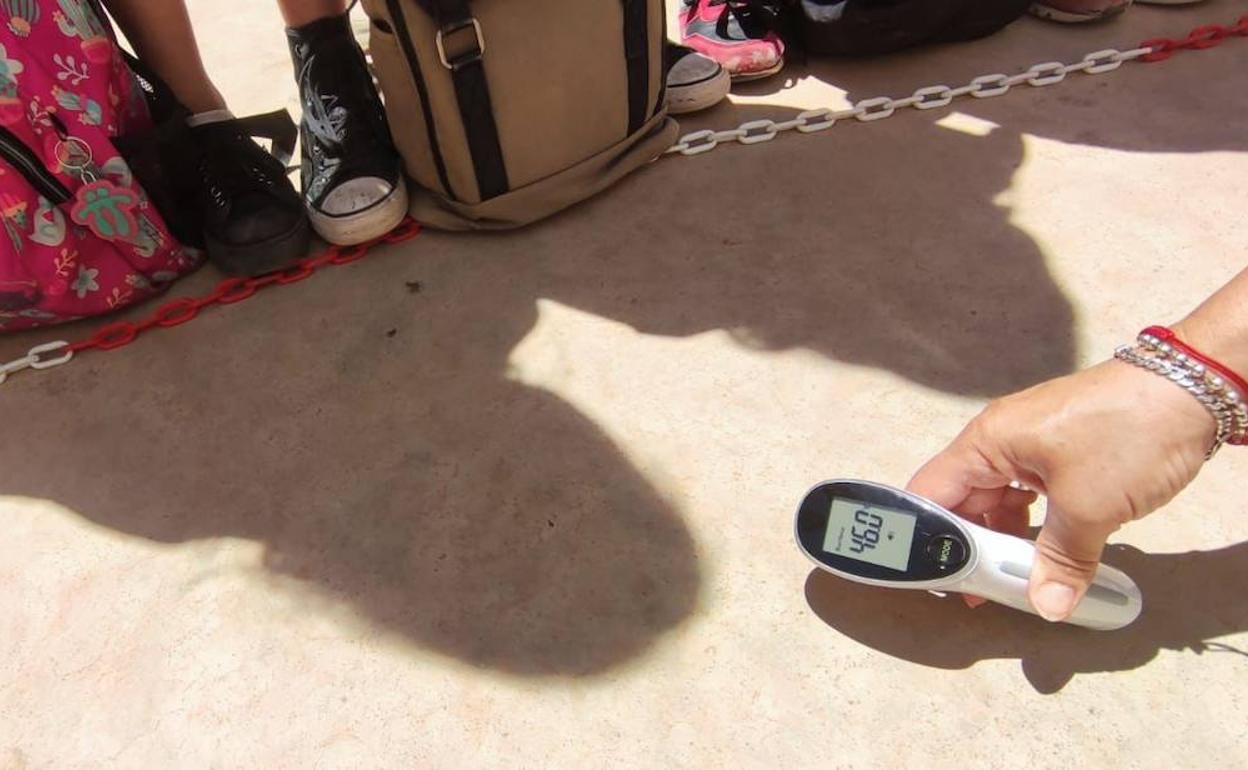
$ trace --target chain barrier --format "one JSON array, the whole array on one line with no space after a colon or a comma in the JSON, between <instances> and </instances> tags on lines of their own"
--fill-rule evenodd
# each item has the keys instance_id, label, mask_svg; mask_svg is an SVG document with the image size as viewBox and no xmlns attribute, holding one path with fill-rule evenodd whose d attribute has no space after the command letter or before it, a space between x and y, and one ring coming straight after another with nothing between
<instances>
[{"instance_id":1,"label":"chain barrier","mask_svg":"<svg viewBox=\"0 0 1248 770\"><path fill-rule=\"evenodd\" d=\"M139 321L119 321L102 326L87 338L74 342L62 340L39 345L29 350L26 355L0 366L0 384L4 383L10 375L27 369L38 370L48 369L68 363L78 353L89 350L109 351L126 346L151 329L176 327L195 319L204 309L214 305L227 305L242 301L271 286L292 284L307 279L327 265L344 265L360 260L378 245L399 243L415 237L421 232L420 224L408 219L387 235L365 244L344 247L331 246L319 254L305 258L283 270L252 278L233 277L222 280L211 293L201 297L182 297L161 305L148 317Z\"/></svg>"},{"instance_id":2,"label":"chain barrier","mask_svg":"<svg viewBox=\"0 0 1248 770\"><path fill-rule=\"evenodd\" d=\"M1003 95L1016 85L1043 87L1060 83L1071 73L1099 74L1112 72L1128 61L1163 62L1181 50L1201 50L1217 46L1231 37L1248 37L1248 14L1229 26L1205 25L1193 29L1184 39L1153 38L1130 50L1105 49L1086 54L1080 61L1069 64L1054 61L1035 64L1026 71L1010 76L998 73L980 76L960 88L941 85L924 87L905 98L877 97L860 100L849 109L834 110L825 108L806 110L788 121L752 120L732 129L718 131L706 129L688 133L664 153L691 156L704 154L729 141L749 145L767 142L790 130L806 134L821 132L848 118L867 123L888 118L904 107L925 110L945 107L960 97L989 98ZM377 245L403 242L420 234L421 226L409 218L392 232L369 243L346 247L331 246L320 254L302 259L287 269L254 278L228 278L220 282L212 293L202 297L184 297L167 302L142 321L118 321L101 327L85 339L74 342L62 340L34 346L24 356L0 365L0 386L13 374L26 370L44 370L67 364L78 353L92 349L106 351L126 346L151 329L177 327L196 318L202 310L213 305L227 305L242 301L271 286L292 284L306 279L327 265L345 265L363 258Z\"/></svg>"},{"instance_id":3,"label":"chain barrier","mask_svg":"<svg viewBox=\"0 0 1248 770\"><path fill-rule=\"evenodd\" d=\"M790 120L778 121L767 119L752 120L732 129L719 130L705 129L686 134L664 153L694 156L710 152L722 144L734 142L749 145L771 141L781 134L793 130L806 134L824 131L845 120L854 119L860 122L872 122L893 116L897 110L907 108L926 110L945 107L961 97L989 98L1003 95L1016 85L1043 87L1061 83L1069 74L1078 72L1094 75L1115 71L1128 61L1157 62L1167 60L1180 50L1201 50L1217 46L1230 37L1248 37L1248 14L1230 26L1204 25L1192 30L1187 37L1178 39L1158 38L1147 40L1130 50L1104 49L1087 54L1080 61L1069 64L1054 61L1035 64L1025 71L1011 76L997 73L977 77L964 86L935 85L921 88L905 98L876 97L860 100L851 107L838 110L823 108L803 111Z\"/></svg>"}]
</instances>

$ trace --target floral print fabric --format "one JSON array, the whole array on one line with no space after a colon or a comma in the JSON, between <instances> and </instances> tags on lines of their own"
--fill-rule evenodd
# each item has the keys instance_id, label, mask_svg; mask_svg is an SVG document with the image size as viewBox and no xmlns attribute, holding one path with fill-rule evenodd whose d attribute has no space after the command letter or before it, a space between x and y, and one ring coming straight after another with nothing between
<instances>
[{"instance_id":1,"label":"floral print fabric","mask_svg":"<svg viewBox=\"0 0 1248 770\"><path fill-rule=\"evenodd\" d=\"M91 0L0 0L0 230L0 332L58 323L114 310L148 297L199 264L200 254L177 243L111 141L114 137L149 126L143 94Z\"/></svg>"}]
</instances>

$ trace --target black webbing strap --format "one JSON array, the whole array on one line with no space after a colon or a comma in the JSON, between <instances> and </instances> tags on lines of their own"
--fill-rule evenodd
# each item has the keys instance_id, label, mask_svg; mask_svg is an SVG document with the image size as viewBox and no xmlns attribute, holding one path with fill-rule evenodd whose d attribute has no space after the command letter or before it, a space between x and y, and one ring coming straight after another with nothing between
<instances>
[{"instance_id":1,"label":"black webbing strap","mask_svg":"<svg viewBox=\"0 0 1248 770\"><path fill-rule=\"evenodd\" d=\"M461 116L481 198L487 200L507 192L509 185L483 61L485 43L480 26L471 13L467 0L431 0L440 30L437 41L439 56L444 66L451 70Z\"/></svg>"},{"instance_id":2,"label":"black webbing strap","mask_svg":"<svg viewBox=\"0 0 1248 770\"><path fill-rule=\"evenodd\" d=\"M629 134L635 133L643 126L650 116L648 107L649 85L649 0L623 0L624 29L624 47L626 59L628 80Z\"/></svg>"}]
</instances>

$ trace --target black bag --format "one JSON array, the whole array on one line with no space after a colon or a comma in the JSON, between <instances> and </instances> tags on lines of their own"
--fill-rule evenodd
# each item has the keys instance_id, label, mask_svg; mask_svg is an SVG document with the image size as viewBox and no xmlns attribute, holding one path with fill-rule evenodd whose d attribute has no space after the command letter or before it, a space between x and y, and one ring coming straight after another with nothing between
<instances>
[{"instance_id":1,"label":"black bag","mask_svg":"<svg viewBox=\"0 0 1248 770\"><path fill-rule=\"evenodd\" d=\"M1018 18L1027 10L1031 0L794 0L793 15L806 51L811 54L842 55L854 56L883 54L926 43L953 42L980 38L996 32Z\"/></svg>"}]
</instances>

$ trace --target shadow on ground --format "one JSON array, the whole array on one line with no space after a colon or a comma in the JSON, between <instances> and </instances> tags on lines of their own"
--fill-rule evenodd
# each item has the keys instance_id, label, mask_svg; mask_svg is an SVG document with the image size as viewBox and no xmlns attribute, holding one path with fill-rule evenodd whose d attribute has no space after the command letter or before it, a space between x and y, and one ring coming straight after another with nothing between
<instances>
[{"instance_id":1,"label":"shadow on ground","mask_svg":"<svg viewBox=\"0 0 1248 770\"><path fill-rule=\"evenodd\" d=\"M268 568L349 605L378 626L468 663L526 675L589 674L635 657L696 610L701 583L697 549L672 499L651 484L599 428L558 397L507 379L507 356L534 326L537 299L547 298L628 324L645 334L682 336L726 328L745 346L762 350L807 349L837 360L887 369L926 387L971 396L998 396L1073 367L1072 308L1047 271L1044 256L996 202L1022 161L1021 131L1069 136L1071 131L1101 131L1108 146L1197 150L1245 146L1243 132L1225 125L1193 129L1181 105L1153 104L1147 125L1138 120L1140 103L1153 97L1147 84L1119 88L1096 90L1095 107L1079 107L1079 94L1022 96L983 115L1003 127L982 138L938 128L933 115L907 114L875 126L848 126L814 139L784 138L762 149L724 148L709 158L664 160L596 200L540 226L507 235L426 235L352 265L146 338L118 354L85 356L73 366L4 386L5 427L23 440L0 443L0 487L5 493L54 499L106 527L166 543L232 535L264 543ZM893 68L891 90L869 80L888 74L856 64L850 93L896 91L902 69ZM706 119L718 123L777 115L778 107L720 109ZM15 351L47 338L47 332L2 341ZM865 616L859 634L888 647ZM194 293L212 278L203 274L178 290ZM1035 58L1022 52L1007 59L1024 66Z\"/></svg>"},{"instance_id":2,"label":"shadow on ground","mask_svg":"<svg viewBox=\"0 0 1248 770\"><path fill-rule=\"evenodd\" d=\"M888 590L856 584L818 570L812 572L805 585L807 601L818 616L840 632L879 651L923 665L947 669L961 669L990 658L1019 658L1027 679L1039 693L1056 693L1077 673L1126 671L1147 664L1163 650L1238 655L1248 667L1248 651L1209 641L1248 630L1248 607L1242 600L1242 587L1248 579L1248 543L1213 551L1150 555L1128 546L1110 546L1104 561L1132 575L1144 594L1144 610L1135 623L1119 631L1099 632L1066 625L1054 625L1005 607L987 605L973 611L953 597L941 601L923 591Z\"/></svg>"},{"instance_id":3,"label":"shadow on ground","mask_svg":"<svg viewBox=\"0 0 1248 770\"><path fill-rule=\"evenodd\" d=\"M1147 664L1163 649L1241 655L1248 666L1248 653L1211 640L1248 630L1248 608L1239 589L1248 577L1248 543L1213 551L1151 555L1127 546L1110 546L1105 559L1134 577L1145 595L1145 609L1138 622L1112 634L1046 623L992 604L974 612L955 600L939 601L924 592L892 591L855 584L816 570L806 582L807 601L818 616L841 633L882 652L928 666L957 669L991 658L1019 658L1028 681L1041 693L1057 692L1077 673L1121 671ZM963 162L968 176L985 173L980 153L1021 161L1023 154L1020 132L1065 142L1141 152L1248 151L1248 138L1236 123L1192 119L1213 103L1245 103L1237 74L1248 61L1244 51L1227 48L1219 62L1184 62L1200 89L1167 89L1161 104L1149 79L1163 76L1144 64L1104 79L1045 90L1028 89L1002 98L959 103L958 109L1002 126L987 136L923 137L922 144L952 163ZM1084 52L1104 47L1104 38L1093 29L1059 30L1026 21L996 38L978 44L999 51L994 60L1018 65L1001 71L1009 73L1046 58L1074 61ZM908 83L899 88L867 61L813 61L790 72L788 78L815 77L847 90L849 100L908 93ZM1022 48L1050 51L1045 55L1006 54L1022 31L1048 39L1041 46L1033 42ZM1194 17L1150 8L1158 12L1152 20L1173 34ZM934 80L924 73L912 85L959 84L987 71L969 65L961 76ZM897 56L899 67L921 67L925 54L921 49ZM775 109L749 109L740 118L775 117ZM1026 291L995 286L984 293L1019 297ZM927 128L934 118L898 115ZM953 180L953 172L924 178L929 191L935 179ZM752 88L753 95L765 95L771 87L762 82ZM979 148L950 154L949 148L959 143ZM893 159L902 165L914 161L903 152ZM949 185L951 193L962 199L966 188ZM844 127L875 132L877 127ZM1001 253L1017 258L1018 251Z\"/></svg>"}]
</instances>

